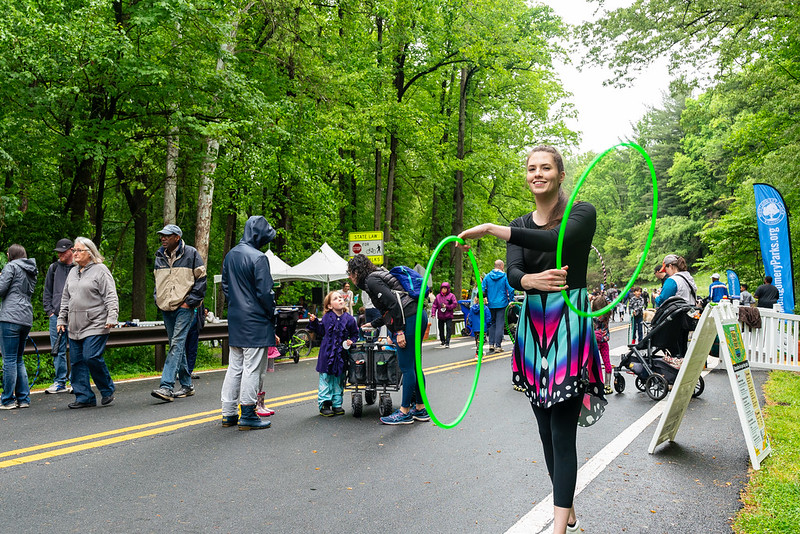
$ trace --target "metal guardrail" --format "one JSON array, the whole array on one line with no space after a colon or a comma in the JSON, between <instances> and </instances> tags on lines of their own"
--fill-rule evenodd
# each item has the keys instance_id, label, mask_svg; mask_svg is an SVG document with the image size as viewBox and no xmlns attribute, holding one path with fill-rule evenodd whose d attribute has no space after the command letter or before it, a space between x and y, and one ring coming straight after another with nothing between
<instances>
[{"instance_id":1,"label":"metal guardrail","mask_svg":"<svg viewBox=\"0 0 800 534\"><path fill-rule=\"evenodd\" d=\"M156 370L162 370L166 355L166 346L169 340L164 325L143 327L137 326L113 328L109 332L109 336L106 347L111 348L154 345L155 350L154 354ZM226 320L218 323L206 323L199 334L199 340L220 340L222 344L222 362L225 366L228 362L228 325ZM29 332L29 336L35 344L27 343L25 349L24 354L33 354L38 350L39 354L45 354L51 352L51 345L49 331Z\"/></svg>"}]
</instances>

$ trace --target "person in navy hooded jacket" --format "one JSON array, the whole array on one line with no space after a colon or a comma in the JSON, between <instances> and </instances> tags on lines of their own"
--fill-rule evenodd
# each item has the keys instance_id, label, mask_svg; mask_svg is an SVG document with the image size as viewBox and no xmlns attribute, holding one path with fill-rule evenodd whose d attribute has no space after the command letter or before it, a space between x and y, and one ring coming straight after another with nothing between
<instances>
[{"instance_id":1,"label":"person in navy hooded jacket","mask_svg":"<svg viewBox=\"0 0 800 534\"><path fill-rule=\"evenodd\" d=\"M268 258L259 250L275 238L276 232L263 216L251 216L245 224L244 233L239 243L227 253L223 261L222 278L222 288L228 304L229 362L222 388L222 426L232 426L238 424L239 430L250 430L268 428L271 422L262 419L255 413L262 365L266 364L267 347L275 346L275 303L272 278ZM236 414L241 404L241 418Z\"/></svg>"},{"instance_id":2,"label":"person in navy hooded jacket","mask_svg":"<svg viewBox=\"0 0 800 534\"><path fill-rule=\"evenodd\" d=\"M484 277L482 284L482 289L490 311L491 317L491 323L488 330L489 352L500 352L504 333L504 326L505 318L504 313L505 309L510 302L514 300L514 290L510 285L506 274L504 271L504 261L497 259L494 265L494 269Z\"/></svg>"}]
</instances>

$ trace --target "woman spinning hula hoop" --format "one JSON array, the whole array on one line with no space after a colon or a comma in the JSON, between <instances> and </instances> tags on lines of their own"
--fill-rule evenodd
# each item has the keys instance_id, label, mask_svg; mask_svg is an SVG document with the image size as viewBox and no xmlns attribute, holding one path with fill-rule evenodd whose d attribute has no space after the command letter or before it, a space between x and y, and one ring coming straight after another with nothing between
<instances>
[{"instance_id":1,"label":"woman spinning hula hoop","mask_svg":"<svg viewBox=\"0 0 800 534\"><path fill-rule=\"evenodd\" d=\"M485 223L464 231L458 236L464 239L476 239L490 234L507 241L507 273L511 286L526 293L512 355L515 365L514 382L522 387L529 398L537 421L547 466L553 486L554 506L554 534L580 531L573 504L577 472L576 433L580 417L587 423L596 421L604 403L600 360L595 348L591 319L574 313L568 306L560 290L565 290L571 302L578 309L589 312L586 285L588 256L596 225L596 211L590 203L576 203L569 216L564 235L564 269L555 269L557 243L562 216L566 208L567 198L561 187L565 174L562 157L554 147L538 146L529 153L526 164L527 183L535 198L536 209L505 226ZM597 399L592 403L586 393Z\"/></svg>"}]
</instances>

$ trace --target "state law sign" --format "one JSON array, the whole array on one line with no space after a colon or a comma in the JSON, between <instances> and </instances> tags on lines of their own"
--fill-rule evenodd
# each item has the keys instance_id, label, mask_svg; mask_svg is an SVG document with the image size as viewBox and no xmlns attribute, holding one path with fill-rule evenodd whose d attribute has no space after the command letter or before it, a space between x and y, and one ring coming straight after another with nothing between
<instances>
[{"instance_id":1,"label":"state law sign","mask_svg":"<svg viewBox=\"0 0 800 534\"><path fill-rule=\"evenodd\" d=\"M382 265L384 261L384 252L383 231L371 231L369 232L353 232L349 233L349 257L351 258L357 254L364 254L373 263L377 265Z\"/></svg>"}]
</instances>

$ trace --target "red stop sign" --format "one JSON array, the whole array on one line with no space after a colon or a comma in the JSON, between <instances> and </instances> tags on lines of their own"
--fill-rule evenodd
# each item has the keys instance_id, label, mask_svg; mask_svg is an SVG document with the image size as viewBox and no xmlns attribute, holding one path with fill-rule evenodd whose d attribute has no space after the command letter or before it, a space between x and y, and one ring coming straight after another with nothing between
<instances>
[{"instance_id":1,"label":"red stop sign","mask_svg":"<svg viewBox=\"0 0 800 534\"><path fill-rule=\"evenodd\" d=\"M353 246L353 252L354 254L358 254L361 252L362 248L362 247L359 243L355 243Z\"/></svg>"}]
</instances>

